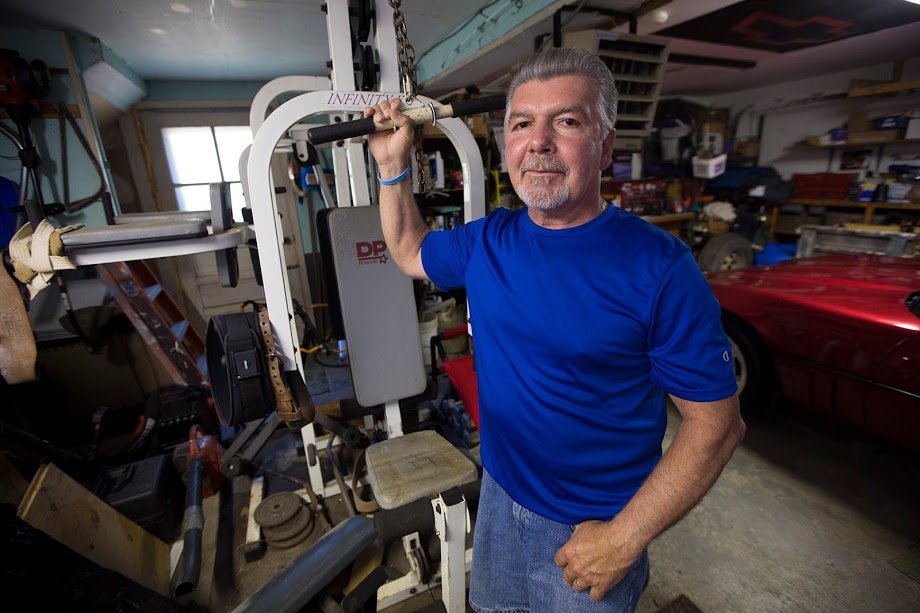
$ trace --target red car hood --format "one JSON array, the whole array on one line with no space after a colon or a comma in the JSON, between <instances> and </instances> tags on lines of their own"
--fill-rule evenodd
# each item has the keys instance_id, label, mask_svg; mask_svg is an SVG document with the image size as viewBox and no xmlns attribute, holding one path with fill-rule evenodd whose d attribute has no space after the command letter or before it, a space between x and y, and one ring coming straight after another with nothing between
<instances>
[{"instance_id":1,"label":"red car hood","mask_svg":"<svg viewBox=\"0 0 920 613\"><path fill-rule=\"evenodd\" d=\"M746 293L807 305L813 309L835 312L873 320L907 330L920 331L920 318L912 314L905 305L906 297L915 292L920 292L920 259L913 259L866 255L830 255L790 260L774 265L706 274L720 302L743 287Z\"/></svg>"}]
</instances>

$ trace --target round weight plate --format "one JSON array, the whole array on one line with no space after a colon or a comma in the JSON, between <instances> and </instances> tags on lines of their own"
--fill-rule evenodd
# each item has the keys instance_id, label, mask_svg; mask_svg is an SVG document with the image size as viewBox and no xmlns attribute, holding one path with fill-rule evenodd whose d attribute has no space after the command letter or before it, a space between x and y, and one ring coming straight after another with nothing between
<instances>
[{"instance_id":1,"label":"round weight plate","mask_svg":"<svg viewBox=\"0 0 920 613\"><path fill-rule=\"evenodd\" d=\"M280 492L269 496L259 505L254 514L255 521L263 528L275 528L292 520L302 508L303 502L301 498L292 492Z\"/></svg>"},{"instance_id":2,"label":"round weight plate","mask_svg":"<svg viewBox=\"0 0 920 613\"><path fill-rule=\"evenodd\" d=\"M353 42L362 43L367 41L371 33L372 11L370 0L349 0L349 6L350 28Z\"/></svg>"},{"instance_id":3,"label":"round weight plate","mask_svg":"<svg viewBox=\"0 0 920 613\"><path fill-rule=\"evenodd\" d=\"M313 531L309 529L307 529L300 532L300 533L289 539L277 541L266 540L267 545L272 548L279 549L285 549L293 547L303 542Z\"/></svg>"},{"instance_id":4,"label":"round weight plate","mask_svg":"<svg viewBox=\"0 0 920 613\"><path fill-rule=\"evenodd\" d=\"M302 510L291 520L279 526L268 528L263 528L263 535L267 541L282 541L292 538L308 528L312 519L312 514L303 507Z\"/></svg>"},{"instance_id":5,"label":"round weight plate","mask_svg":"<svg viewBox=\"0 0 920 613\"><path fill-rule=\"evenodd\" d=\"M362 91L375 91L377 88L377 68L374 53L374 48L370 45L363 45L361 48L361 79L359 84Z\"/></svg>"}]
</instances>

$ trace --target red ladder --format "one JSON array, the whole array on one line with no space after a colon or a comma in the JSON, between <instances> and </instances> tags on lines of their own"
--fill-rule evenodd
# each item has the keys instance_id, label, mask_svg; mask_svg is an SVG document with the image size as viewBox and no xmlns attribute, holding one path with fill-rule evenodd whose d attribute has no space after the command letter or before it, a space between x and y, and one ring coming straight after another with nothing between
<instances>
[{"instance_id":1,"label":"red ladder","mask_svg":"<svg viewBox=\"0 0 920 613\"><path fill-rule=\"evenodd\" d=\"M160 361L175 383L210 389L206 363L205 342L190 325L186 317L161 285L153 272L143 260L100 264L96 266L99 277L105 284L122 310L132 323L147 345Z\"/></svg>"}]
</instances>

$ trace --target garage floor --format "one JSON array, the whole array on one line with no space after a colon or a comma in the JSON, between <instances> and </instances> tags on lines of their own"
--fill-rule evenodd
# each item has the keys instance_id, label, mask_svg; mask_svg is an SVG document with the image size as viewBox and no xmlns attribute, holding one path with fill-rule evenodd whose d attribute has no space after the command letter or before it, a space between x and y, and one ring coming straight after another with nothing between
<instances>
[{"instance_id":1,"label":"garage floor","mask_svg":"<svg viewBox=\"0 0 920 613\"><path fill-rule=\"evenodd\" d=\"M920 608L920 549L908 549L920 541L920 458L901 455L882 445L814 423L791 410L769 419L748 419L748 435L710 494L685 519L651 544L651 580L638 606L638 613L754 612L917 612ZM417 611L433 601L429 594L387 609L389 613ZM681 417L671 406L666 444L670 441ZM900 558L908 564L913 553L913 579L890 563Z\"/></svg>"},{"instance_id":2,"label":"garage floor","mask_svg":"<svg viewBox=\"0 0 920 613\"><path fill-rule=\"evenodd\" d=\"M686 518L651 545L651 580L637 610L641 613L657 611L682 595L698 608L665 610L719 612L845 611L892 612L920 610L920 551L913 549L914 579L899 570L889 562L910 556L909 548L920 541L920 459L890 451L886 446L818 425L790 410L770 419L748 419L748 435L710 494ZM680 418L672 406L669 414L668 443Z\"/></svg>"}]
</instances>

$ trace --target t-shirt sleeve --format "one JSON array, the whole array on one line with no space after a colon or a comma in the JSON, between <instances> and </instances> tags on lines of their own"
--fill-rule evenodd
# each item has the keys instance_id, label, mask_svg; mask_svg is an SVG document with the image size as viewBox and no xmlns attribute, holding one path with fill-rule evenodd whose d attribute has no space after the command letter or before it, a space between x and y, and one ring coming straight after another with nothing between
<instances>
[{"instance_id":1,"label":"t-shirt sleeve","mask_svg":"<svg viewBox=\"0 0 920 613\"><path fill-rule=\"evenodd\" d=\"M464 286L467 267L470 257L482 231L483 219L461 225L454 229L445 231L435 231L428 233L423 242L421 251L423 267L427 276L439 289L446 290Z\"/></svg>"},{"instance_id":2,"label":"t-shirt sleeve","mask_svg":"<svg viewBox=\"0 0 920 613\"><path fill-rule=\"evenodd\" d=\"M721 310L717 300L689 250L684 249L667 269L651 304L649 332L649 350L652 380L667 393L691 401L704 402L717 400L731 396L737 389L733 368L731 349L721 324Z\"/></svg>"}]
</instances>

